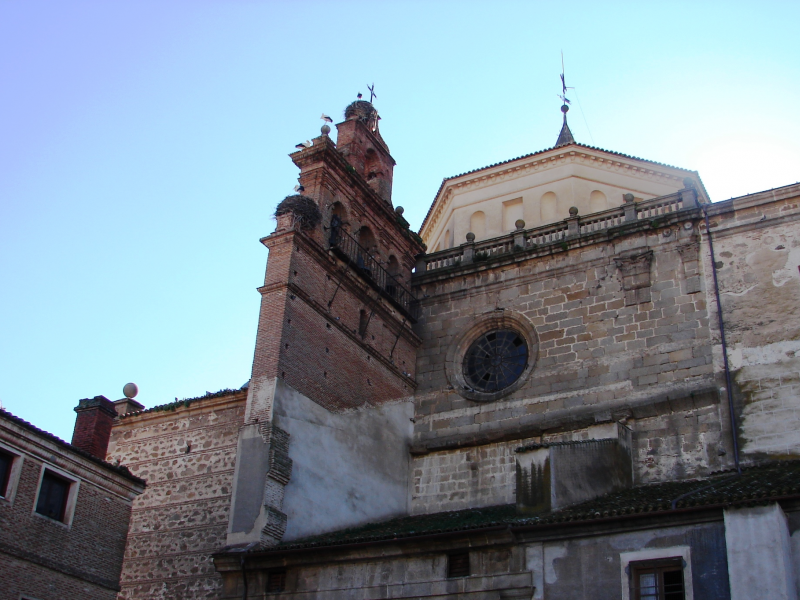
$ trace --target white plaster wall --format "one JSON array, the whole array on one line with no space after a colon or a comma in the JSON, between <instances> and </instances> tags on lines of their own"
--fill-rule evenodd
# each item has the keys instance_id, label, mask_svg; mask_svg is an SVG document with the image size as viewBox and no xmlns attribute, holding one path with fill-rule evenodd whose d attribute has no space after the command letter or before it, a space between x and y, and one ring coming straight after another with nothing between
<instances>
[{"instance_id":1,"label":"white plaster wall","mask_svg":"<svg viewBox=\"0 0 800 600\"><path fill-rule=\"evenodd\" d=\"M342 413L332 413L286 385L279 382L275 395L273 411L274 424L290 434L289 455L293 462L291 478L285 489L282 511L289 517L283 540L287 541L402 515L408 514L408 453L412 432L413 402L407 401Z\"/></svg>"},{"instance_id":2,"label":"white plaster wall","mask_svg":"<svg viewBox=\"0 0 800 600\"><path fill-rule=\"evenodd\" d=\"M514 230L503 226L503 202L523 197L523 218L528 229L549 223L541 218L540 199L548 190L558 196L557 221L567 218L570 206L577 206L580 215L591 214L590 197L592 191L599 190L606 196L608 208L623 205L622 195L630 192L640 201L672 193L683 188L682 178L689 174L658 166L659 171L669 172L674 178L653 175L624 168L611 155L583 150L584 158L578 153L551 162L539 160L536 166L524 166L518 171L502 175L488 182L484 178L494 170L463 177L464 185L455 187L444 212L423 236L429 248L434 249L441 240L443 249L448 246L442 238L448 228L455 247L464 243L466 234L470 229L470 216L479 209L486 214L486 232L476 240L493 238Z\"/></svg>"},{"instance_id":3,"label":"white plaster wall","mask_svg":"<svg viewBox=\"0 0 800 600\"><path fill-rule=\"evenodd\" d=\"M772 504L767 506L724 510L724 516L729 578L731 593L731 600L751 600L755 598L761 598L773 600L797 600L794 568L791 552L791 544L786 516L778 504Z\"/></svg>"}]
</instances>

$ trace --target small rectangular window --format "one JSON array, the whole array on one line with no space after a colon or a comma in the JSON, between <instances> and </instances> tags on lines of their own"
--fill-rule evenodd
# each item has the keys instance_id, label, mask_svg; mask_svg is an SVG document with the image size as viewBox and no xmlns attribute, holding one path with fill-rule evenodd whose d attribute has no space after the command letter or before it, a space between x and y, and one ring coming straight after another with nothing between
<instances>
[{"instance_id":1,"label":"small rectangular window","mask_svg":"<svg viewBox=\"0 0 800 600\"><path fill-rule=\"evenodd\" d=\"M36 508L36 512L40 514L61 522L64 521L70 486L72 482L55 474L46 469L43 475Z\"/></svg>"},{"instance_id":2,"label":"small rectangular window","mask_svg":"<svg viewBox=\"0 0 800 600\"><path fill-rule=\"evenodd\" d=\"M267 578L266 593L276 593L285 591L286 583L286 570L277 570L275 571L271 571L267 573Z\"/></svg>"},{"instance_id":3,"label":"small rectangular window","mask_svg":"<svg viewBox=\"0 0 800 600\"><path fill-rule=\"evenodd\" d=\"M13 455L4 451L0 450L0 497L7 497L8 493L12 466L14 458Z\"/></svg>"},{"instance_id":4,"label":"small rectangular window","mask_svg":"<svg viewBox=\"0 0 800 600\"><path fill-rule=\"evenodd\" d=\"M457 553L452 553L448 555L448 578L455 578L466 577L470 575L470 569L469 552L459 552Z\"/></svg>"},{"instance_id":5,"label":"small rectangular window","mask_svg":"<svg viewBox=\"0 0 800 600\"><path fill-rule=\"evenodd\" d=\"M631 597L635 600L685 600L682 558L671 558L655 561L650 561L630 564L631 570L631 584L632 590Z\"/></svg>"}]
</instances>

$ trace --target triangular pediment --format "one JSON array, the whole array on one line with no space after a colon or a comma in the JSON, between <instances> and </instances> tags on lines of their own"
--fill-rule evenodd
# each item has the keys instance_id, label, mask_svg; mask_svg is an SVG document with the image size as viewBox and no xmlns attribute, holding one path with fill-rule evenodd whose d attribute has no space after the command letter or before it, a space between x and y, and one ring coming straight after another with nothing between
<instances>
[{"instance_id":1,"label":"triangular pediment","mask_svg":"<svg viewBox=\"0 0 800 600\"><path fill-rule=\"evenodd\" d=\"M577 207L580 214L588 214L621 205L625 193L632 193L637 200L645 200L673 193L684 188L684 178L692 179L702 201L708 200L701 181L696 172L573 142L492 165L445 179L442 184L420 230L430 252L459 245L467 232L483 227L483 231L473 231L479 240L501 235L514 229L514 222L521 218L528 228L543 225L566 218L570 207Z\"/></svg>"}]
</instances>

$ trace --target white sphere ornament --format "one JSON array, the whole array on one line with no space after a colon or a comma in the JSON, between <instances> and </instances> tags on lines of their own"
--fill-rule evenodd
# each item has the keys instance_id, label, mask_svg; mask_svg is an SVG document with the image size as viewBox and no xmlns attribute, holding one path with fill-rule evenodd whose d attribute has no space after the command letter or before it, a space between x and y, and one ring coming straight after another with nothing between
<instances>
[{"instance_id":1,"label":"white sphere ornament","mask_svg":"<svg viewBox=\"0 0 800 600\"><path fill-rule=\"evenodd\" d=\"M127 383L123 388L123 393L125 397L131 399L135 398L138 393L138 386L134 383Z\"/></svg>"}]
</instances>

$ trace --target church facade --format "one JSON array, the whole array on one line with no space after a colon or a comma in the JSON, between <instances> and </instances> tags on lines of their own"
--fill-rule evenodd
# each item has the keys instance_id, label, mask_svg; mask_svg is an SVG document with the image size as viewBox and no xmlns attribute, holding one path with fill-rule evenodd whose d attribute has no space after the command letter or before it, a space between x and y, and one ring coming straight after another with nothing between
<instances>
[{"instance_id":1,"label":"church facade","mask_svg":"<svg viewBox=\"0 0 800 600\"><path fill-rule=\"evenodd\" d=\"M251 378L247 386L117 417L107 453L149 484L134 502L120 598L496 598L564 599L796 598L800 559L800 438L800 225L800 184L711 204L698 173L576 143L565 122L555 147L444 180L418 235L390 202L394 161L380 133L375 106L360 99L347 107L334 144L326 126L313 144L292 154L303 190L278 205L276 231L261 240L269 250Z\"/></svg>"}]
</instances>

